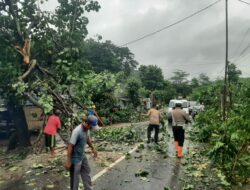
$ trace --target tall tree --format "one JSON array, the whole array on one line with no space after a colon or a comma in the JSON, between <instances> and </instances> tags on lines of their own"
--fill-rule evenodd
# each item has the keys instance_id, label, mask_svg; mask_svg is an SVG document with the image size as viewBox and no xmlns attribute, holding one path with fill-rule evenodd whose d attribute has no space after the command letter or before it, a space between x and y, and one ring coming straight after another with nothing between
<instances>
[{"instance_id":1,"label":"tall tree","mask_svg":"<svg viewBox=\"0 0 250 190\"><path fill-rule=\"evenodd\" d=\"M98 73L103 71L106 70L110 72L115 73L122 71L128 76L133 70L137 67L138 63L134 58L134 54L126 47L119 47L114 44L110 41L101 42L100 40L96 41L93 39L88 39L86 45L85 43L86 49L85 56L91 64L92 69L96 72Z\"/></svg>"},{"instance_id":2,"label":"tall tree","mask_svg":"<svg viewBox=\"0 0 250 190\"><path fill-rule=\"evenodd\" d=\"M176 90L173 86L169 81L165 80L163 86L162 90L156 90L154 93L154 95L158 104L167 105L170 100L171 99L177 95Z\"/></svg>"},{"instance_id":3,"label":"tall tree","mask_svg":"<svg viewBox=\"0 0 250 190\"><path fill-rule=\"evenodd\" d=\"M130 100L135 108L140 105L140 101L139 90L141 86L141 83L139 79L132 77L134 78L129 78L127 84L127 90L128 96Z\"/></svg>"},{"instance_id":4,"label":"tall tree","mask_svg":"<svg viewBox=\"0 0 250 190\"><path fill-rule=\"evenodd\" d=\"M177 85L181 84L186 83L188 82L187 78L189 75L189 73L185 73L187 72L180 70L178 70L174 72L174 76L170 78L173 84Z\"/></svg>"},{"instance_id":5,"label":"tall tree","mask_svg":"<svg viewBox=\"0 0 250 190\"><path fill-rule=\"evenodd\" d=\"M233 102L235 98L233 98L233 93L231 92L233 92L232 88L234 88L233 84L237 84L239 80L240 76L242 73L241 71L237 69L236 65L232 63L231 62L228 66L228 74L229 90L230 106L231 107L233 106Z\"/></svg>"},{"instance_id":6,"label":"tall tree","mask_svg":"<svg viewBox=\"0 0 250 190\"><path fill-rule=\"evenodd\" d=\"M202 73L199 75L199 80L198 78L200 85L206 85L210 84L210 80L208 76L206 74Z\"/></svg>"},{"instance_id":7,"label":"tall tree","mask_svg":"<svg viewBox=\"0 0 250 190\"><path fill-rule=\"evenodd\" d=\"M80 65L85 65L87 61L80 56L82 49L82 44L87 34L86 26L89 20L83 14L91 10L98 11L100 7L97 1L65 0L58 0L59 5L54 14L46 11L41 11L37 5L37 1L33 0L0 0L0 32L1 50L4 54L0 58L0 63L1 69L0 78L5 80L0 80L0 88L5 89L5 98L10 101L11 110L21 109L24 102L28 99L36 105L44 109L45 113L51 111L53 107L61 109L66 116L72 116L73 111L69 106L75 98L70 98L77 93L72 93L71 89L72 85L80 85L84 86L84 79L80 77L87 71ZM15 121L19 139L24 136L29 136L22 134L28 131L24 121L20 121L21 117ZM26 137L26 143L19 142L24 146L29 144L29 139ZM62 98L62 94L68 95L68 100ZM14 92L19 95L12 99ZM83 97L90 96L82 93ZM21 110L16 112L22 114ZM82 98L78 97L76 99L80 100Z\"/></svg>"},{"instance_id":8,"label":"tall tree","mask_svg":"<svg viewBox=\"0 0 250 190\"><path fill-rule=\"evenodd\" d=\"M192 78L190 82L190 86L193 88L195 88L199 86L199 80L196 78Z\"/></svg>"},{"instance_id":9,"label":"tall tree","mask_svg":"<svg viewBox=\"0 0 250 190\"><path fill-rule=\"evenodd\" d=\"M188 83L188 79L186 78L190 75L184 71L178 70L174 72L174 76L170 79L172 82L174 88L175 88L178 95L183 97L184 98L190 94L192 90Z\"/></svg>"},{"instance_id":10,"label":"tall tree","mask_svg":"<svg viewBox=\"0 0 250 190\"><path fill-rule=\"evenodd\" d=\"M147 66L143 65L139 67L139 73L141 81L142 81L142 85L147 89L153 91L158 89L162 89L163 85L164 79L161 68L160 68L155 65L149 65Z\"/></svg>"},{"instance_id":11,"label":"tall tree","mask_svg":"<svg viewBox=\"0 0 250 190\"><path fill-rule=\"evenodd\" d=\"M241 74L242 74L241 70L238 70L235 64L231 63L228 65L228 77L229 83L237 83Z\"/></svg>"}]
</instances>

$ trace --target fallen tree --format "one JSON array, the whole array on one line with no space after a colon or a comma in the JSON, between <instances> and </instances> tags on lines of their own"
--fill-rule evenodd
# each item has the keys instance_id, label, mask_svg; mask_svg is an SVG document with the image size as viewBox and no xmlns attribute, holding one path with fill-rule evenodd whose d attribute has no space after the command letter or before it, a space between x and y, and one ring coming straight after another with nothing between
<instances>
[{"instance_id":1,"label":"fallen tree","mask_svg":"<svg viewBox=\"0 0 250 190\"><path fill-rule=\"evenodd\" d=\"M32 1L26 0L22 1L18 0L0 0L0 31L1 51L5 56L1 57L0 61L1 69L1 91L4 93L0 96L7 100L9 113L11 114L17 132L12 137L13 141L10 141L9 149L15 148L17 143L22 147L30 146L29 133L22 107L25 105L27 100L44 111L44 115L49 114L55 109L60 109L63 113L63 119L65 130L70 130L79 120L73 109L75 104L80 105L82 109L86 103L90 102L91 96L88 97L84 92L75 92L70 89L76 89L79 84L84 82L83 75L90 72L83 68L87 61L75 53L81 51L83 41L87 34L86 26L88 21L84 14L87 11L97 11L100 7L96 1L84 1L74 0L70 2L61 0L54 14L47 11L42 11L36 1ZM81 63L83 67L79 70ZM44 122L46 121L44 116Z\"/></svg>"}]
</instances>

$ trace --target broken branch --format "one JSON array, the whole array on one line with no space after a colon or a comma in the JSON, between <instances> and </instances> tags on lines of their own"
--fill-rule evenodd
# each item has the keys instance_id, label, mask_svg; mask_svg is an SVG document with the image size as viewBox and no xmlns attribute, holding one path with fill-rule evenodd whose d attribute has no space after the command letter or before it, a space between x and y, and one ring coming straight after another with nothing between
<instances>
[{"instance_id":1,"label":"broken branch","mask_svg":"<svg viewBox=\"0 0 250 190\"><path fill-rule=\"evenodd\" d=\"M34 58L32 61L31 59L31 64L29 68L22 76L18 77L18 80L22 81L23 80L33 71L37 64L37 62Z\"/></svg>"}]
</instances>

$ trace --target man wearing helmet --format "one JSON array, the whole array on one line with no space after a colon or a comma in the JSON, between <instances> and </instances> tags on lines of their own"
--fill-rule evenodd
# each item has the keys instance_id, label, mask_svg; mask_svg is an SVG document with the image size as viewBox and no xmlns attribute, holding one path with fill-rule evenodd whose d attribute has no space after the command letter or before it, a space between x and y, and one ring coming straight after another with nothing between
<instances>
[{"instance_id":1,"label":"man wearing helmet","mask_svg":"<svg viewBox=\"0 0 250 190\"><path fill-rule=\"evenodd\" d=\"M182 152L183 145L184 143L185 135L185 131L183 128L186 123L191 122L191 121L187 113L183 110L182 109L182 103L180 102L176 102L175 105L175 109L173 109L171 115L172 113L172 127L175 144L176 145L177 155L178 158L182 158L183 157Z\"/></svg>"},{"instance_id":2,"label":"man wearing helmet","mask_svg":"<svg viewBox=\"0 0 250 190\"><path fill-rule=\"evenodd\" d=\"M87 190L92 190L92 187L90 173L90 169L87 158L85 154L85 148L86 142L92 150L94 157L97 157L97 152L94 147L92 143L91 139L89 135L89 129L93 129L95 127L96 123L95 118L93 117L89 117L86 119L72 131L72 134L68 145L67 154L67 160L65 164L65 168L70 171L70 189L73 190L78 190L79 184L79 176L81 176L84 185L84 189Z\"/></svg>"}]
</instances>

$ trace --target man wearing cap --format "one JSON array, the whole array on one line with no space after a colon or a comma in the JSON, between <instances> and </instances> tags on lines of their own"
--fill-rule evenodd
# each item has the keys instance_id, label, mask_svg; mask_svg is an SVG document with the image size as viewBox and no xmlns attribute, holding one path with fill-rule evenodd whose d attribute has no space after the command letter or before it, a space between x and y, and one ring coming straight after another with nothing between
<instances>
[{"instance_id":1,"label":"man wearing cap","mask_svg":"<svg viewBox=\"0 0 250 190\"><path fill-rule=\"evenodd\" d=\"M94 127L96 123L93 117L88 117L85 121L76 127L72 132L72 134L68 145L67 154L67 161L65 164L65 168L70 171L70 189L73 190L78 190L79 184L79 176L81 176L83 182L84 188L84 190L92 190L92 186L90 174L90 169L87 158L85 154L85 148L86 142L92 150L94 157L97 157L97 152L94 147L93 145L90 137L88 131Z\"/></svg>"},{"instance_id":2,"label":"man wearing cap","mask_svg":"<svg viewBox=\"0 0 250 190\"><path fill-rule=\"evenodd\" d=\"M94 109L89 109L88 112L88 118L91 118L93 121L93 129L95 130L99 130L100 128L98 125L98 118L96 117Z\"/></svg>"},{"instance_id":3,"label":"man wearing cap","mask_svg":"<svg viewBox=\"0 0 250 190\"><path fill-rule=\"evenodd\" d=\"M180 102L176 102L175 105L175 109L173 109L171 115L172 113L172 127L175 144L176 145L177 155L178 158L182 158L183 157L182 152L183 145L184 143L185 135L185 131L183 128L186 123L191 122L191 121L187 113L183 110L182 109L182 103Z\"/></svg>"}]
</instances>

